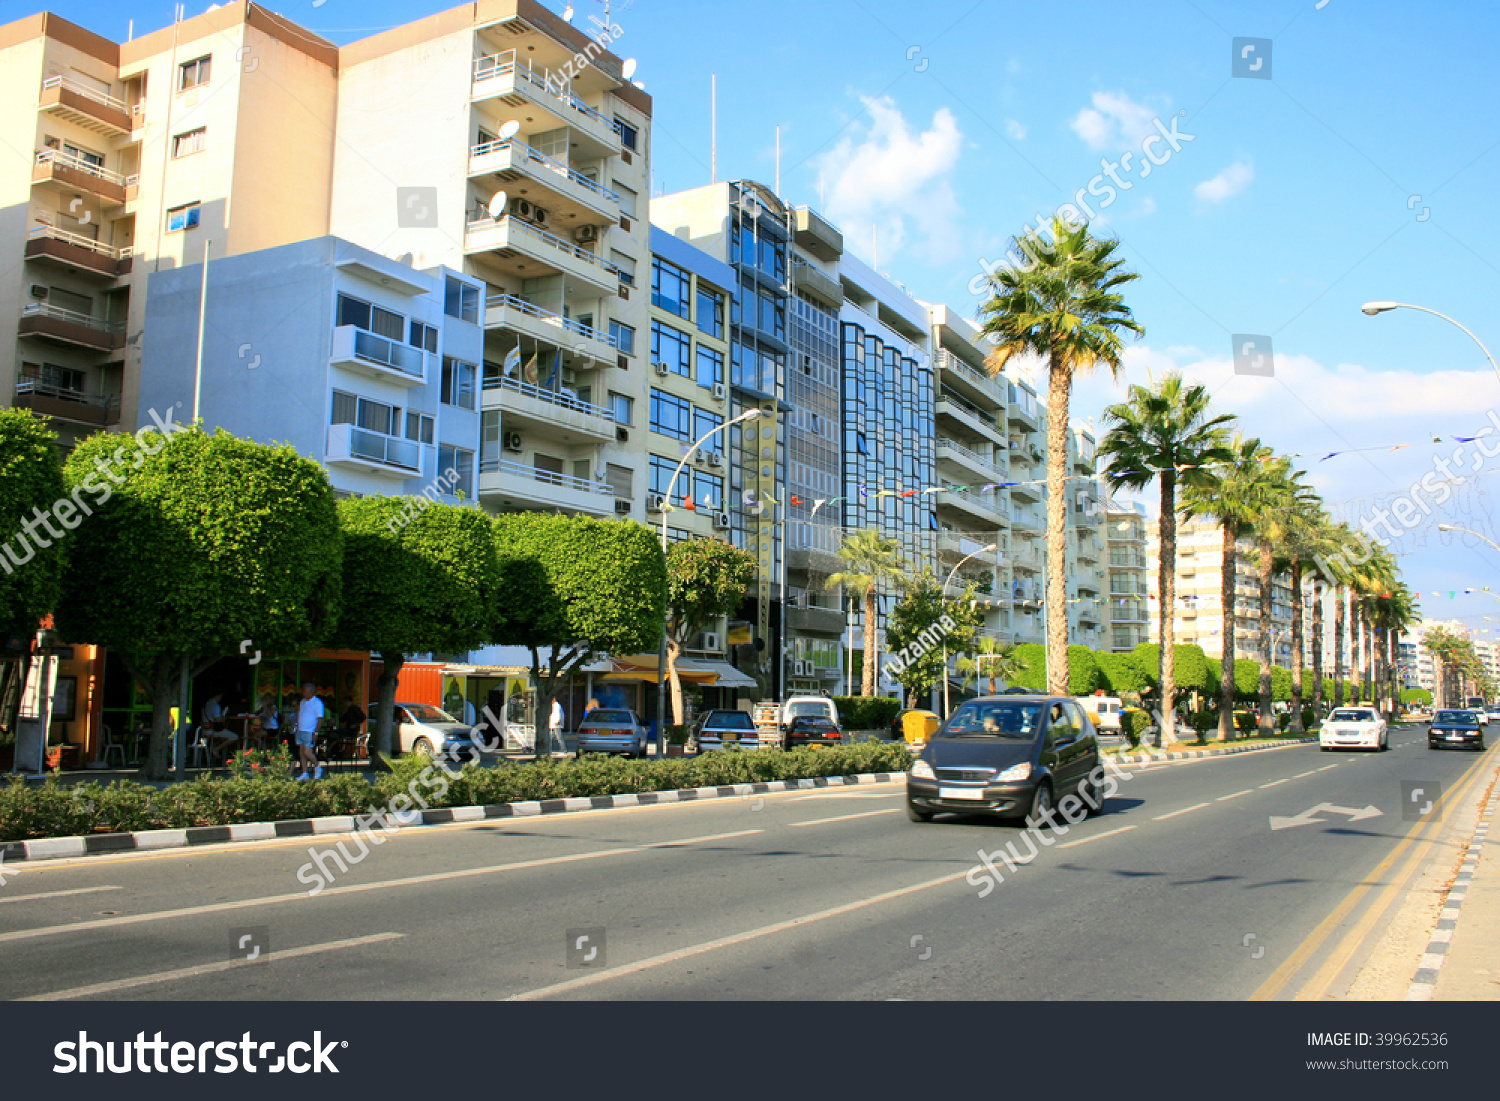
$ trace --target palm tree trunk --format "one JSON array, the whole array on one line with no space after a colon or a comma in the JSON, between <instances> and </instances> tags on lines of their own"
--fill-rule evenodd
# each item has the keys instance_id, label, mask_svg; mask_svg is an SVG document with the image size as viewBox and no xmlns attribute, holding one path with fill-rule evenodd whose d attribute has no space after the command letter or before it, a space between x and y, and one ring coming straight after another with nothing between
<instances>
[{"instance_id":1,"label":"palm tree trunk","mask_svg":"<svg viewBox=\"0 0 1500 1101\"><path fill-rule=\"evenodd\" d=\"M1159 628L1160 650L1159 660L1160 724L1159 747L1165 747L1177 741L1175 730L1175 556L1176 552L1175 471L1169 469L1160 472L1159 563Z\"/></svg>"},{"instance_id":2,"label":"palm tree trunk","mask_svg":"<svg viewBox=\"0 0 1500 1101\"><path fill-rule=\"evenodd\" d=\"M1066 695L1069 683L1068 652L1066 532L1068 514L1066 490L1068 423L1071 375L1066 365L1054 353L1049 364L1047 435L1048 452L1047 473L1047 578L1046 611L1048 690L1055 695Z\"/></svg>"},{"instance_id":3,"label":"palm tree trunk","mask_svg":"<svg viewBox=\"0 0 1500 1101\"><path fill-rule=\"evenodd\" d=\"M1236 618L1235 614L1237 554L1237 536L1232 526L1224 526L1223 531L1223 545L1221 557L1221 603L1223 614L1220 692L1219 741L1229 741L1234 735L1234 705L1235 685L1234 668L1236 652Z\"/></svg>"},{"instance_id":4,"label":"palm tree trunk","mask_svg":"<svg viewBox=\"0 0 1500 1101\"><path fill-rule=\"evenodd\" d=\"M1314 721L1320 723L1324 701L1324 600L1327 589L1326 583L1321 584L1316 577L1313 582L1312 658L1314 683L1313 701Z\"/></svg>"},{"instance_id":5,"label":"palm tree trunk","mask_svg":"<svg viewBox=\"0 0 1500 1101\"><path fill-rule=\"evenodd\" d=\"M678 662L682 648L682 643L669 634L666 645L668 678L671 693L672 721L675 725L681 725L684 721L684 701L678 667Z\"/></svg>"},{"instance_id":6,"label":"palm tree trunk","mask_svg":"<svg viewBox=\"0 0 1500 1101\"><path fill-rule=\"evenodd\" d=\"M1345 615L1344 588L1340 583L1334 586L1335 606L1333 676L1334 684L1334 707L1343 706L1344 688L1343 682L1344 668L1344 653Z\"/></svg>"},{"instance_id":7,"label":"palm tree trunk","mask_svg":"<svg viewBox=\"0 0 1500 1101\"><path fill-rule=\"evenodd\" d=\"M1258 733L1262 736L1268 736L1274 732L1275 723L1272 715L1272 634L1271 630L1273 567L1273 548L1269 542L1262 540L1260 548L1259 572L1260 622L1258 646L1260 656Z\"/></svg>"},{"instance_id":8,"label":"palm tree trunk","mask_svg":"<svg viewBox=\"0 0 1500 1101\"><path fill-rule=\"evenodd\" d=\"M875 695L875 653L876 641L875 637L876 603L875 588L873 583L865 593L865 602L864 649L862 663L862 696L869 697Z\"/></svg>"},{"instance_id":9,"label":"palm tree trunk","mask_svg":"<svg viewBox=\"0 0 1500 1101\"><path fill-rule=\"evenodd\" d=\"M1302 564L1299 559L1293 559L1291 566L1292 612L1292 696L1289 729L1293 734L1303 733L1302 715L1303 697L1303 637Z\"/></svg>"}]
</instances>

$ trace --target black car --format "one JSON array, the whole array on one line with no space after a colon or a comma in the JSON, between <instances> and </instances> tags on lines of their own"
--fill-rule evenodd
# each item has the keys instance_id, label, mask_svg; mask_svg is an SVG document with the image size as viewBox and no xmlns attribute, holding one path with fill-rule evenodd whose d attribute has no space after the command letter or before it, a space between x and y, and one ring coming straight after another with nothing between
<instances>
[{"instance_id":1,"label":"black car","mask_svg":"<svg viewBox=\"0 0 1500 1101\"><path fill-rule=\"evenodd\" d=\"M841 730L837 723L825 716L813 715L798 715L785 727L785 748L789 749L805 745L837 745L841 740Z\"/></svg>"},{"instance_id":2,"label":"black car","mask_svg":"<svg viewBox=\"0 0 1500 1101\"><path fill-rule=\"evenodd\" d=\"M939 728L907 775L907 811L912 821L925 822L941 811L1038 820L1069 795L1078 795L1089 814L1102 813L1105 793L1097 736L1088 714L1072 699L1034 694L982 697L965 703Z\"/></svg>"},{"instance_id":3,"label":"black car","mask_svg":"<svg viewBox=\"0 0 1500 1101\"><path fill-rule=\"evenodd\" d=\"M1443 709L1436 712L1430 724L1428 733L1430 749L1459 746L1471 746L1481 751L1485 748L1483 732L1478 715L1470 710Z\"/></svg>"}]
</instances>

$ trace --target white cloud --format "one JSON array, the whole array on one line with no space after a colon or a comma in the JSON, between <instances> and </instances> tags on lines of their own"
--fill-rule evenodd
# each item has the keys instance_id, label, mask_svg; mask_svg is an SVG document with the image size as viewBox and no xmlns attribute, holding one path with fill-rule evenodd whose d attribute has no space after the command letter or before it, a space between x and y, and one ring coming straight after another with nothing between
<instances>
[{"instance_id":1,"label":"white cloud","mask_svg":"<svg viewBox=\"0 0 1500 1101\"><path fill-rule=\"evenodd\" d=\"M1208 202L1216 203L1224 201L1244 191L1254 178L1254 169L1248 162L1236 161L1215 176L1196 185L1193 192L1198 199Z\"/></svg>"},{"instance_id":2,"label":"white cloud","mask_svg":"<svg viewBox=\"0 0 1500 1101\"><path fill-rule=\"evenodd\" d=\"M1092 106L1083 109L1070 120L1070 127L1093 150L1119 149L1123 145L1136 145L1153 131L1152 122L1157 113L1142 104L1135 102L1126 93L1096 92L1091 97Z\"/></svg>"},{"instance_id":3,"label":"white cloud","mask_svg":"<svg viewBox=\"0 0 1500 1101\"><path fill-rule=\"evenodd\" d=\"M1020 122L1014 119L1007 119L1005 125L1007 135L1013 140L1019 141L1025 139L1028 133L1027 127Z\"/></svg>"},{"instance_id":4,"label":"white cloud","mask_svg":"<svg viewBox=\"0 0 1500 1101\"><path fill-rule=\"evenodd\" d=\"M862 135L847 136L818 160L817 167L825 182L827 215L843 229L853 248L864 254L877 233L882 264L906 248L909 235L916 237L915 250L934 263L950 262L962 254L964 241L957 222L961 211L950 182L964 141L954 114L946 108L937 109L927 130L915 131L890 97L861 97L871 121Z\"/></svg>"}]
</instances>

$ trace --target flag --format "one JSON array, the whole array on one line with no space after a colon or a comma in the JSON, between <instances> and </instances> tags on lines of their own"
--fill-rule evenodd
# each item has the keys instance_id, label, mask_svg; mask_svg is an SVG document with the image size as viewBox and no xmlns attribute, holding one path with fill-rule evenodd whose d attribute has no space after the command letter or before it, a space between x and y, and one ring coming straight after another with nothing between
<instances>
[{"instance_id":1,"label":"flag","mask_svg":"<svg viewBox=\"0 0 1500 1101\"><path fill-rule=\"evenodd\" d=\"M525 381L534 385L538 382L538 356L534 353L523 369L523 374Z\"/></svg>"},{"instance_id":2,"label":"flag","mask_svg":"<svg viewBox=\"0 0 1500 1101\"><path fill-rule=\"evenodd\" d=\"M799 506L803 504L803 500L794 494L791 498L791 504L794 506Z\"/></svg>"},{"instance_id":3,"label":"flag","mask_svg":"<svg viewBox=\"0 0 1500 1101\"><path fill-rule=\"evenodd\" d=\"M694 504L690 493L684 495L684 508L689 511L696 511L696 507Z\"/></svg>"},{"instance_id":4,"label":"flag","mask_svg":"<svg viewBox=\"0 0 1500 1101\"><path fill-rule=\"evenodd\" d=\"M521 362L521 352L518 344L506 353L503 364L503 375L513 378Z\"/></svg>"},{"instance_id":5,"label":"flag","mask_svg":"<svg viewBox=\"0 0 1500 1101\"><path fill-rule=\"evenodd\" d=\"M906 491L901 494L902 497L909 497L917 494L920 491L913 489L915 490Z\"/></svg>"},{"instance_id":6,"label":"flag","mask_svg":"<svg viewBox=\"0 0 1500 1101\"><path fill-rule=\"evenodd\" d=\"M561 374L563 353L560 347L556 352L552 372L547 384L547 388L557 392L561 392Z\"/></svg>"}]
</instances>

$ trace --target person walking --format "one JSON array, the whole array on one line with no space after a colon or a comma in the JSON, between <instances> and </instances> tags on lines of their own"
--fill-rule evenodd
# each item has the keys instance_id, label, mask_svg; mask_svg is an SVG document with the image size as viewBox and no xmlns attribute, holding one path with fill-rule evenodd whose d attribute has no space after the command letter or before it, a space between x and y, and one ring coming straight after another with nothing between
<instances>
[{"instance_id":1,"label":"person walking","mask_svg":"<svg viewBox=\"0 0 1500 1101\"><path fill-rule=\"evenodd\" d=\"M302 699L298 706L296 740L298 756L303 765L303 771L296 779L307 780L311 769L313 780L322 778L323 770L317 759L314 748L316 735L325 714L324 704L315 694L315 685L309 681L302 685Z\"/></svg>"},{"instance_id":2,"label":"person walking","mask_svg":"<svg viewBox=\"0 0 1500 1101\"><path fill-rule=\"evenodd\" d=\"M553 746L559 744L566 750L563 733L565 719L563 706L559 700L554 698L552 702L552 707L549 728L551 738L549 742L548 753L552 752Z\"/></svg>"}]
</instances>

